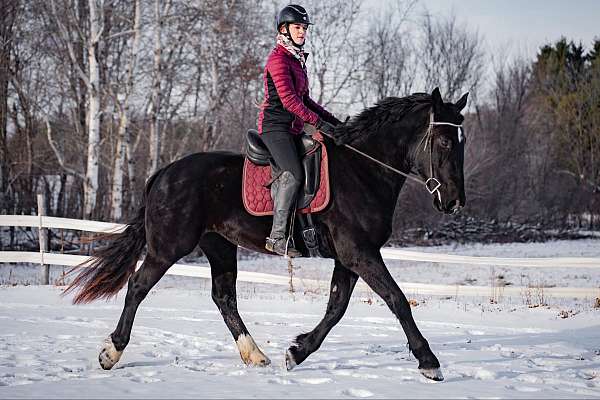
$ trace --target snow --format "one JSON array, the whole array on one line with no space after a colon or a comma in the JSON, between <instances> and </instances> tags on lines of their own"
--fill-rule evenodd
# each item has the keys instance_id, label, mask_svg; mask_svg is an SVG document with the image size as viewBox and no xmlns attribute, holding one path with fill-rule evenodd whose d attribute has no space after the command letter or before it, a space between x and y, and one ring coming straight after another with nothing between
<instances>
[{"instance_id":1,"label":"snow","mask_svg":"<svg viewBox=\"0 0 600 400\"><path fill-rule=\"evenodd\" d=\"M284 367L284 352L297 334L309 331L323 318L329 288L305 289L300 278L329 280L331 264L324 260L297 260L297 293L287 293L287 287L238 283L238 304L240 313L258 346L273 362L266 368L244 366L234 342L210 296L210 282L198 278L165 277L140 306L129 343L119 363L110 371L103 371L98 364L99 349L118 321L123 304L124 290L114 300L81 306L71 306L71 296L61 297L60 286L0 286L0 398L411 398L600 398L600 312L589 299L548 299L548 306L528 307L524 298L508 297L493 305L485 298L406 295L419 303L412 310L417 324L441 362L445 382L430 382L418 372L416 359L408 351L401 325L376 295L368 292L356 292L342 321L334 327L319 350L289 373ZM470 245L414 249L470 255L535 257L558 256L599 256L599 240L548 243L544 244ZM431 283L457 282L467 276L484 285L490 282L490 267L389 262L391 270L398 280ZM496 268L503 271L504 279L518 285L522 275L560 286L599 287L600 272L597 268L517 270ZM241 260L239 269L286 274L286 262L278 257ZM7 282L9 268L11 279L27 280L35 275L35 268L0 266L0 276Z\"/></svg>"}]
</instances>

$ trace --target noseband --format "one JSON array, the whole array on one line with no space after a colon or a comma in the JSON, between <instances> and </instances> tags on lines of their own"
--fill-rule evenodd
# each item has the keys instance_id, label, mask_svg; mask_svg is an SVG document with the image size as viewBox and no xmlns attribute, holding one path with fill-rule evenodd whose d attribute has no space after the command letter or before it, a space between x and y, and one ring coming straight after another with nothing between
<instances>
[{"instance_id":1,"label":"noseband","mask_svg":"<svg viewBox=\"0 0 600 400\"><path fill-rule=\"evenodd\" d=\"M380 161L348 144L344 144L344 146L353 151L398 174L424 185L427 191L432 195L438 194L437 195L441 205L441 193L438 191L442 184L434 177L433 170L433 147L432 143L433 137L433 126L444 125L457 127L458 131L458 139L460 143L463 140L462 125L445 122L438 122L434 121L433 113L430 113L430 121L427 130L420 143L419 146L425 141L424 152L429 145L430 153L430 176L427 180L423 180L420 176L412 173L406 173ZM333 136L320 132L323 134L333 139Z\"/></svg>"}]
</instances>

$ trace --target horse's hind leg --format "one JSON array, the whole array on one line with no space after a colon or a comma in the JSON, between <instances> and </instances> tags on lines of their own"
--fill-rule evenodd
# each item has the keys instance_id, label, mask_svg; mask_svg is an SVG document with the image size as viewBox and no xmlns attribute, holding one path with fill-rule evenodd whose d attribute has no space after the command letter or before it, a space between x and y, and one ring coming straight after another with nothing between
<instances>
[{"instance_id":1,"label":"horse's hind leg","mask_svg":"<svg viewBox=\"0 0 600 400\"><path fill-rule=\"evenodd\" d=\"M342 318L346 310L354 288L358 278L358 275L344 267L340 262L336 260L331 282L329 299L325 315L316 327L310 332L300 335L295 339L295 343L287 350L285 359L287 369L290 370L305 360L311 354L318 349L329 332Z\"/></svg>"},{"instance_id":2,"label":"horse's hind leg","mask_svg":"<svg viewBox=\"0 0 600 400\"><path fill-rule=\"evenodd\" d=\"M107 338L103 347L99 355L99 360L100 364L103 369L111 369L119 360L125 348L129 342L134 319L138 306L146 296L151 289L162 277L173 263L157 257L149 253L140 268L129 278L127 293L124 308L117 326L114 332Z\"/></svg>"},{"instance_id":3,"label":"horse's hind leg","mask_svg":"<svg viewBox=\"0 0 600 400\"><path fill-rule=\"evenodd\" d=\"M258 347L240 317L237 307L236 289L237 269L237 246L231 243L216 233L208 233L203 236L200 242L200 246L210 263L212 280L212 298L219 310L238 347L243 362L248 365L263 366L269 365L270 361Z\"/></svg>"}]
</instances>

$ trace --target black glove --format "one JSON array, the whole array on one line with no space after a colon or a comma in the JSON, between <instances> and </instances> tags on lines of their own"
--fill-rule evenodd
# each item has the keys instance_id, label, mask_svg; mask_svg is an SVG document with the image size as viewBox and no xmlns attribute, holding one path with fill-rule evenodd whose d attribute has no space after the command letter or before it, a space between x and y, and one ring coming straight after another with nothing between
<instances>
[{"instance_id":1,"label":"black glove","mask_svg":"<svg viewBox=\"0 0 600 400\"><path fill-rule=\"evenodd\" d=\"M321 119L319 119L314 127L318 130L324 133L326 136L333 137L335 132L335 126L330 123Z\"/></svg>"},{"instance_id":2,"label":"black glove","mask_svg":"<svg viewBox=\"0 0 600 400\"><path fill-rule=\"evenodd\" d=\"M340 121L339 125L334 126L328 122L324 121L320 119L315 126L317 130L322 132L333 139L336 145L340 146L345 144L350 141L350 136L345 123L349 120L349 116L344 123Z\"/></svg>"},{"instance_id":3,"label":"black glove","mask_svg":"<svg viewBox=\"0 0 600 400\"><path fill-rule=\"evenodd\" d=\"M336 127L341 124L342 124L342 121L333 116L330 119L330 123L334 126Z\"/></svg>"}]
</instances>

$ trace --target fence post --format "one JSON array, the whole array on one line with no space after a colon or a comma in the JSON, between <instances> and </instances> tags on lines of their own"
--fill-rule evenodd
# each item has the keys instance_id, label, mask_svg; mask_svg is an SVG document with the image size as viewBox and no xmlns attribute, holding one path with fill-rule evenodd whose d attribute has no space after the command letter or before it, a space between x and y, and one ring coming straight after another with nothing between
<instances>
[{"instance_id":1,"label":"fence post","mask_svg":"<svg viewBox=\"0 0 600 400\"><path fill-rule=\"evenodd\" d=\"M45 203L45 199L43 194L37 194L37 199L39 222L38 236L39 242L40 256L41 266L42 280L42 284L47 285L49 284L49 265L44 264L44 254L47 250L47 230L42 227L42 220L46 213Z\"/></svg>"}]
</instances>

